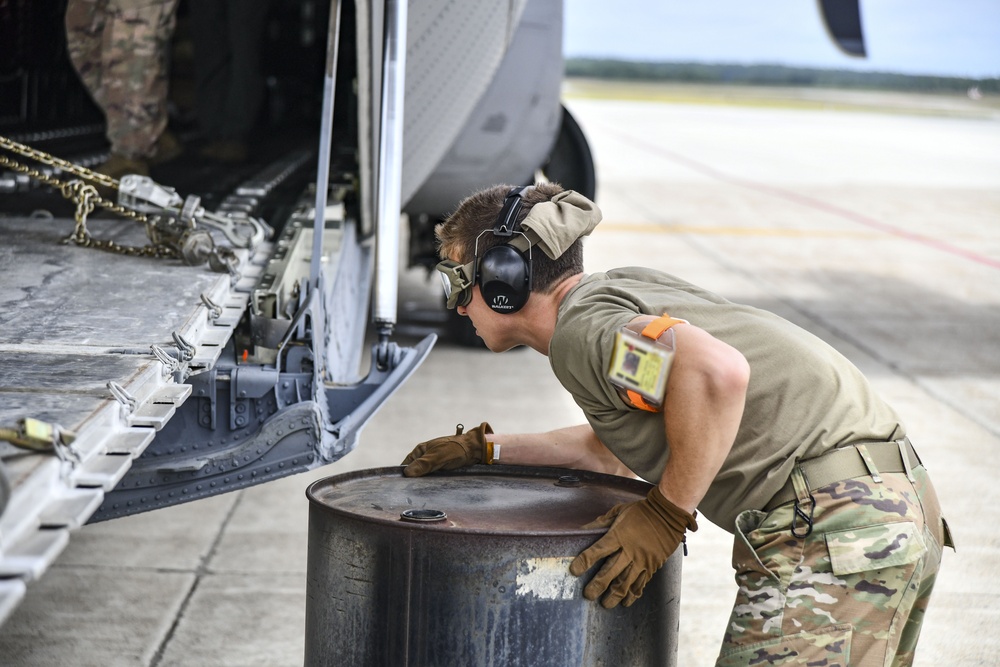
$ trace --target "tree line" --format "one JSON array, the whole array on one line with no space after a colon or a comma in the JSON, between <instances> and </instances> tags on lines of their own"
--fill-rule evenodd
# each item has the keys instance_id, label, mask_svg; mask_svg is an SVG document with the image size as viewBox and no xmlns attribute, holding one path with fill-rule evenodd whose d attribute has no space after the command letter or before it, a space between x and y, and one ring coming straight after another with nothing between
<instances>
[{"instance_id":1,"label":"tree line","mask_svg":"<svg viewBox=\"0 0 1000 667\"><path fill-rule=\"evenodd\" d=\"M970 91L973 87L983 94L1000 92L1000 78L979 79L834 69L820 69L771 65L712 64L686 62L649 62L609 59L583 58L570 58L565 60L565 73L567 77L573 77L643 81L665 81L689 83L716 83L777 86L849 88L941 93Z\"/></svg>"}]
</instances>

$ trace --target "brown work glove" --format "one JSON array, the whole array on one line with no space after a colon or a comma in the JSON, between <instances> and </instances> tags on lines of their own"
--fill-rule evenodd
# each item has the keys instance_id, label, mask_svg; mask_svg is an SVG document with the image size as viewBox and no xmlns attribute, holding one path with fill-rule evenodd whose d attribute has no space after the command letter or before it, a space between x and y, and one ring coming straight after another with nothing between
<instances>
[{"instance_id":1,"label":"brown work glove","mask_svg":"<svg viewBox=\"0 0 1000 667\"><path fill-rule=\"evenodd\" d=\"M654 574L674 552L684 537L686 529L697 531L696 517L672 503L655 487L649 491L646 499L617 505L604 515L583 527L590 528L610 526L608 532L590 547L577 556L570 565L570 572L576 576L582 575L601 559L607 557L603 566L584 589L584 598L595 600L607 591L601 603L606 608L612 608L621 603L627 607L640 597L645 586Z\"/></svg>"},{"instance_id":2,"label":"brown work glove","mask_svg":"<svg viewBox=\"0 0 1000 667\"><path fill-rule=\"evenodd\" d=\"M487 463L485 435L494 433L488 423L484 422L479 426L463 434L463 426L459 423L455 435L437 438L418 444L402 462L404 475L408 477L418 477L441 469L450 470L479 463Z\"/></svg>"}]
</instances>

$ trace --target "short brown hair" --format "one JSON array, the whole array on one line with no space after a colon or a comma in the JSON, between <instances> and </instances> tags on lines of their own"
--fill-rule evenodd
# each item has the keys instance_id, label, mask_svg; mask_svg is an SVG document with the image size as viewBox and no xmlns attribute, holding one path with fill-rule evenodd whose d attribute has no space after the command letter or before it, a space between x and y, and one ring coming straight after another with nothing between
<instances>
[{"instance_id":1,"label":"short brown hair","mask_svg":"<svg viewBox=\"0 0 1000 667\"><path fill-rule=\"evenodd\" d=\"M480 235L484 230L493 229L507 194L514 185L496 185L473 194L462 201L456 210L435 228L441 258L457 259L463 263L472 261L477 250L480 256L489 248L506 243L507 239L489 234ZM547 292L563 279L583 271L583 245L581 239L577 239L561 256L552 261L537 245L531 249L533 290L543 293ZM541 183L524 193L524 204L518 216L518 223L523 222L534 205L546 201L563 191L563 187L553 183Z\"/></svg>"}]
</instances>

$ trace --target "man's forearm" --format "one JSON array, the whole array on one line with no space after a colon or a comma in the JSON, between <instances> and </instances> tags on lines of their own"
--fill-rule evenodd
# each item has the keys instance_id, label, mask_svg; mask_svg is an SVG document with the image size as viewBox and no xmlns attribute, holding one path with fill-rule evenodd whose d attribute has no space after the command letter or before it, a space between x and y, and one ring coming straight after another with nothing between
<instances>
[{"instance_id":1,"label":"man's forearm","mask_svg":"<svg viewBox=\"0 0 1000 667\"><path fill-rule=\"evenodd\" d=\"M602 444L588 423L541 433L519 434L493 434L489 438L502 449L498 463L521 465L573 468L630 477L636 476Z\"/></svg>"}]
</instances>

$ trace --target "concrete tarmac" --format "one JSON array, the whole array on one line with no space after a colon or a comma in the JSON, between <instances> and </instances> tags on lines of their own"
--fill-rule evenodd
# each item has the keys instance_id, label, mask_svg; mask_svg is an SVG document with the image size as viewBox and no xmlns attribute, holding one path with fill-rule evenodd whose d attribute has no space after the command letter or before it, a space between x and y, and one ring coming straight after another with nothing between
<instances>
[{"instance_id":1,"label":"concrete tarmac","mask_svg":"<svg viewBox=\"0 0 1000 667\"><path fill-rule=\"evenodd\" d=\"M900 414L931 475L959 547L946 552L915 663L921 667L997 665L1000 660L1000 575L1000 486L996 482L1000 453L1000 121L996 116L961 117L936 110L908 113L573 98L567 102L590 139L596 159L604 220L585 247L588 271L633 264L659 267L736 300L774 311L824 338L854 361ZM14 666L297 666L303 664L307 522L306 486L313 480L345 471L397 464L420 440L451 432L456 422L490 421L497 431L545 430L580 422L583 415L552 377L546 358L526 349L498 355L442 340L414 376L368 425L355 452L327 468L245 491L83 528L0 631L0 664ZM688 540L690 554L684 561L678 664L684 667L712 666L735 593L730 564L731 535L705 522ZM400 333L404 338L444 329L437 282L413 270L403 278Z\"/></svg>"}]
</instances>

